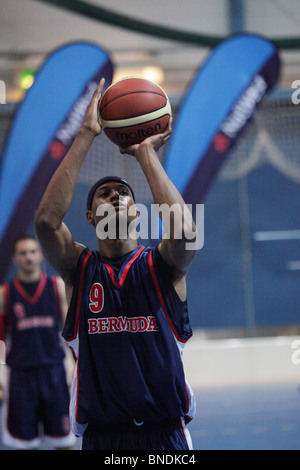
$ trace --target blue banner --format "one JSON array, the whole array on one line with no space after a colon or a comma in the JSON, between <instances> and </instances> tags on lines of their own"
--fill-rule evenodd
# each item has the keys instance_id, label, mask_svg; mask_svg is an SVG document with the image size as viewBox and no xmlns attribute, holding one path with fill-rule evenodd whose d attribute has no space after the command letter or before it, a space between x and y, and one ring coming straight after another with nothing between
<instances>
[{"instance_id":1,"label":"blue banner","mask_svg":"<svg viewBox=\"0 0 300 470\"><path fill-rule=\"evenodd\" d=\"M279 58L275 46L269 41L259 36L248 34L238 34L229 38L218 45L197 73L184 98L176 118L172 137L169 144L164 164L165 170L172 181L184 197L186 203L202 203L212 183L230 151L253 116L254 112L266 93L276 84L279 74Z\"/></svg>"},{"instance_id":2,"label":"blue banner","mask_svg":"<svg viewBox=\"0 0 300 470\"><path fill-rule=\"evenodd\" d=\"M112 80L113 68L108 53L95 44L84 42L76 42L64 45L51 53L37 73L33 84L18 107L4 147L0 177L0 282L2 282L9 266L13 241L16 237L25 233L49 181L51 177L70 147L82 122L87 105L101 77L106 79L105 87L109 86Z\"/></svg>"}]
</instances>

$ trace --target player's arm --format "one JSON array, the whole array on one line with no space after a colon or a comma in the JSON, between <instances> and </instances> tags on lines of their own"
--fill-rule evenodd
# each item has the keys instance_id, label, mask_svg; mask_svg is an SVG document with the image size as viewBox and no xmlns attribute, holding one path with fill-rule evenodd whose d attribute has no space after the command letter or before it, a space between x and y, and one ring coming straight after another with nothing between
<instances>
[{"instance_id":1,"label":"player's arm","mask_svg":"<svg viewBox=\"0 0 300 470\"><path fill-rule=\"evenodd\" d=\"M59 303L60 315L61 324L64 325L66 319L68 308L68 304L66 294L65 284L61 277L56 277L56 281L58 298Z\"/></svg>"},{"instance_id":2,"label":"player's arm","mask_svg":"<svg viewBox=\"0 0 300 470\"><path fill-rule=\"evenodd\" d=\"M161 134L149 137L139 145L135 145L122 151L134 155L140 164L148 182L154 199L155 204L161 205L165 204L173 209L169 213L171 218L169 227L163 227L168 230L159 246L159 250L162 257L172 270L174 283L184 278L190 266L195 255L195 250L187 250L187 244L196 241L196 227L191 214L179 192L167 175L158 158L156 152L161 146L165 144L170 137L172 131L170 122L167 130Z\"/></svg>"},{"instance_id":3,"label":"player's arm","mask_svg":"<svg viewBox=\"0 0 300 470\"><path fill-rule=\"evenodd\" d=\"M102 79L94 93L86 112L83 124L67 154L55 172L50 181L38 208L35 219L35 228L38 238L43 250L45 257L68 285L72 285L72 281L78 258L84 247L75 242L67 226L63 223L63 219L70 205L72 199L75 186L81 166L95 137L101 133L101 127L99 123L99 113L98 104L104 84L104 79Z\"/></svg>"}]
</instances>

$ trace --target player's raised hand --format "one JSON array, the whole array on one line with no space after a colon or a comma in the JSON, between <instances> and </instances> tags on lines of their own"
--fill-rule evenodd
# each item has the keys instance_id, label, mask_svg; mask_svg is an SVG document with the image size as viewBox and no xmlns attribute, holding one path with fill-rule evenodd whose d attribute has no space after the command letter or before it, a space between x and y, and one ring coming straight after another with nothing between
<instances>
[{"instance_id":1,"label":"player's raised hand","mask_svg":"<svg viewBox=\"0 0 300 470\"><path fill-rule=\"evenodd\" d=\"M102 78L94 92L90 102L87 108L84 120L82 127L89 130L96 136L100 134L102 130L100 123L99 104L101 97L103 88L106 80Z\"/></svg>"},{"instance_id":2,"label":"player's raised hand","mask_svg":"<svg viewBox=\"0 0 300 470\"><path fill-rule=\"evenodd\" d=\"M161 147L170 139L172 132L172 116L169 121L167 129L162 133L154 135L149 137L139 144L135 144L125 148L119 147L121 154L128 154L133 156L138 157L140 151L144 148L148 146L156 151Z\"/></svg>"}]
</instances>

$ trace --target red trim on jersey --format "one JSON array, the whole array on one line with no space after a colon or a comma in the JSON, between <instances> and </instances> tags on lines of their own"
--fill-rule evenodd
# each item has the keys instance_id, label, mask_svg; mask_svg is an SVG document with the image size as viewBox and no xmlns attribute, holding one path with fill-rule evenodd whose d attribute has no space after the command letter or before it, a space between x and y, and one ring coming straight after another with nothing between
<instances>
[{"instance_id":1,"label":"red trim on jersey","mask_svg":"<svg viewBox=\"0 0 300 470\"><path fill-rule=\"evenodd\" d=\"M169 315L167 308L165 304L159 284L155 271L153 263L152 252L153 251L150 251L148 257L148 263L150 270L150 271L154 284L158 297L165 314L172 331L176 338L176 339L182 343L186 343L188 341L179 337L178 333L175 328L173 323Z\"/></svg>"},{"instance_id":2,"label":"red trim on jersey","mask_svg":"<svg viewBox=\"0 0 300 470\"><path fill-rule=\"evenodd\" d=\"M86 265L88 260L92 254L93 253L90 251L86 254L82 263L79 283L77 300L76 307L75 323L74 328L74 334L72 338L67 340L69 341L68 342L73 340L76 338L78 330L80 313L83 291L84 277Z\"/></svg>"},{"instance_id":3,"label":"red trim on jersey","mask_svg":"<svg viewBox=\"0 0 300 470\"><path fill-rule=\"evenodd\" d=\"M141 247L136 253L130 260L127 264L121 276L119 282L115 279L113 270L110 264L100 257L101 261L106 267L108 271L110 277L115 287L120 288L124 282L126 278L128 272L132 264L140 254L145 248L146 247L142 246Z\"/></svg>"},{"instance_id":4,"label":"red trim on jersey","mask_svg":"<svg viewBox=\"0 0 300 470\"><path fill-rule=\"evenodd\" d=\"M32 297L25 291L19 280L20 279L14 278L13 281L15 287L23 298L30 303L33 304L37 303L43 291L46 284L47 279L47 275L44 273L42 273L38 287L37 287L36 291Z\"/></svg>"}]
</instances>

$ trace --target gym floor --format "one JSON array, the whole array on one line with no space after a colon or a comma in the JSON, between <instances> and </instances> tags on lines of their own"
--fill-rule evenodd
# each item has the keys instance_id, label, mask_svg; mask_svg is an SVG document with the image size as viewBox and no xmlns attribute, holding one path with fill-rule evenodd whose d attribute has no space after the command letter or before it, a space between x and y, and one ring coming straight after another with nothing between
<instances>
[{"instance_id":1,"label":"gym floor","mask_svg":"<svg viewBox=\"0 0 300 470\"><path fill-rule=\"evenodd\" d=\"M197 402L197 413L195 419L188 425L192 437L194 450L300 450L300 376L298 384L292 383L273 385L249 385L234 387L206 388L195 390ZM43 442L40 450L49 450L47 443ZM0 450L7 450L0 442ZM80 440L78 440L78 448L80 448Z\"/></svg>"},{"instance_id":2,"label":"gym floor","mask_svg":"<svg viewBox=\"0 0 300 470\"><path fill-rule=\"evenodd\" d=\"M196 390L197 404L197 413L195 419L190 423L189 427L195 450L300 450L300 378L299 376L299 384L257 385L251 385L235 387Z\"/></svg>"}]
</instances>

